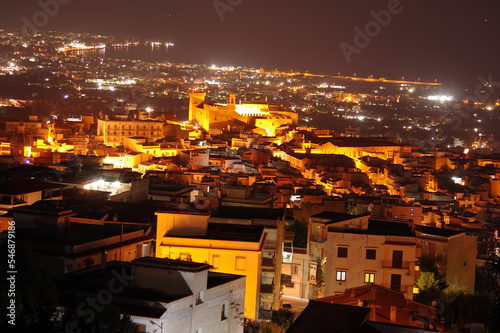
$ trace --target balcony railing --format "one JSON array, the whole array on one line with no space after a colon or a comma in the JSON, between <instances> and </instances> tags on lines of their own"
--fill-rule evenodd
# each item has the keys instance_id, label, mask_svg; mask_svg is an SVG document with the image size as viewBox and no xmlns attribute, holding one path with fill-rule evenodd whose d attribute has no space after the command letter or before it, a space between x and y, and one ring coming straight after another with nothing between
<instances>
[{"instance_id":1,"label":"balcony railing","mask_svg":"<svg viewBox=\"0 0 500 333\"><path fill-rule=\"evenodd\" d=\"M383 261L383 268L403 269L405 269L406 270L410 268L410 264L414 263L409 261L404 261L400 263L395 262L391 261Z\"/></svg>"},{"instance_id":2,"label":"balcony railing","mask_svg":"<svg viewBox=\"0 0 500 333\"><path fill-rule=\"evenodd\" d=\"M272 310L259 309L259 319L262 320L271 320L272 316Z\"/></svg>"},{"instance_id":3,"label":"balcony railing","mask_svg":"<svg viewBox=\"0 0 500 333\"><path fill-rule=\"evenodd\" d=\"M274 289L274 285L272 284L261 284L260 294L273 294Z\"/></svg>"},{"instance_id":4,"label":"balcony railing","mask_svg":"<svg viewBox=\"0 0 500 333\"><path fill-rule=\"evenodd\" d=\"M408 291L410 287L413 288L413 285L400 285L398 290L397 288L398 286L396 285L390 285L390 289L399 291L403 293L408 293Z\"/></svg>"}]
</instances>

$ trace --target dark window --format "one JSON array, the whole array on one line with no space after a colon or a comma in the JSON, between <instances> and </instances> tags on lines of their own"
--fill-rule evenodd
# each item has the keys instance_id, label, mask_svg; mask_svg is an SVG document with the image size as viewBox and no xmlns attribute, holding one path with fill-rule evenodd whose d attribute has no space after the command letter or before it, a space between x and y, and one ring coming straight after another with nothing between
<instances>
[{"instance_id":1,"label":"dark window","mask_svg":"<svg viewBox=\"0 0 500 333\"><path fill-rule=\"evenodd\" d=\"M394 250L393 253L392 267L395 268L402 268L402 263L403 253L402 251L398 251Z\"/></svg>"},{"instance_id":2,"label":"dark window","mask_svg":"<svg viewBox=\"0 0 500 333\"><path fill-rule=\"evenodd\" d=\"M366 259L376 259L376 250L374 249L367 249L366 252Z\"/></svg>"},{"instance_id":3,"label":"dark window","mask_svg":"<svg viewBox=\"0 0 500 333\"><path fill-rule=\"evenodd\" d=\"M203 294L201 291L197 293L196 296L196 305L204 303L203 302Z\"/></svg>"},{"instance_id":4,"label":"dark window","mask_svg":"<svg viewBox=\"0 0 500 333\"><path fill-rule=\"evenodd\" d=\"M221 307L221 321L227 319L227 309L226 302L224 302Z\"/></svg>"},{"instance_id":5,"label":"dark window","mask_svg":"<svg viewBox=\"0 0 500 333\"><path fill-rule=\"evenodd\" d=\"M401 289L401 275L397 274L392 274L391 277L391 289L393 290L400 291Z\"/></svg>"},{"instance_id":6,"label":"dark window","mask_svg":"<svg viewBox=\"0 0 500 333\"><path fill-rule=\"evenodd\" d=\"M340 257L347 258L348 254L348 248L346 247L339 247L338 250L338 255L336 256Z\"/></svg>"}]
</instances>

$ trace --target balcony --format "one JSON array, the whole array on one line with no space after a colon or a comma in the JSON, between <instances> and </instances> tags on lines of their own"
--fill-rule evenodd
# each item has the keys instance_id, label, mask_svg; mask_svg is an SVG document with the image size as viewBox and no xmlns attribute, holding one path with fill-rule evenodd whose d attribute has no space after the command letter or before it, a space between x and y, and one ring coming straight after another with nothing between
<instances>
[{"instance_id":1,"label":"balcony","mask_svg":"<svg viewBox=\"0 0 500 333\"><path fill-rule=\"evenodd\" d=\"M273 269L274 267L274 258L266 258L265 256L262 260L262 268L268 268Z\"/></svg>"},{"instance_id":2,"label":"balcony","mask_svg":"<svg viewBox=\"0 0 500 333\"><path fill-rule=\"evenodd\" d=\"M390 289L401 292L405 294L407 294L409 289L413 289L414 286L412 285L390 285Z\"/></svg>"},{"instance_id":3,"label":"balcony","mask_svg":"<svg viewBox=\"0 0 500 333\"><path fill-rule=\"evenodd\" d=\"M272 284L261 284L260 294L273 294L274 289L274 285Z\"/></svg>"},{"instance_id":4,"label":"balcony","mask_svg":"<svg viewBox=\"0 0 500 333\"><path fill-rule=\"evenodd\" d=\"M260 309L259 310L259 320L271 320L272 316L272 310Z\"/></svg>"},{"instance_id":5,"label":"balcony","mask_svg":"<svg viewBox=\"0 0 500 333\"><path fill-rule=\"evenodd\" d=\"M398 263L391 261L383 261L382 267L384 268L399 269L407 270L409 269L411 264L415 262L409 261L404 261L400 263Z\"/></svg>"},{"instance_id":6,"label":"balcony","mask_svg":"<svg viewBox=\"0 0 500 333\"><path fill-rule=\"evenodd\" d=\"M312 234L311 239L312 242L323 243L326 241L323 237L322 235L313 235Z\"/></svg>"}]
</instances>

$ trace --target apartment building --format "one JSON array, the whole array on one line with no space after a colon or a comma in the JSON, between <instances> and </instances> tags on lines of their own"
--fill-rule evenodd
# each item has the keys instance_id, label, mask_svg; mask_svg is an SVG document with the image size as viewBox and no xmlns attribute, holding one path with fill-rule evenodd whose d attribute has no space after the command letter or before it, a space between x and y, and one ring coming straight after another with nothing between
<instances>
[{"instance_id":1,"label":"apartment building","mask_svg":"<svg viewBox=\"0 0 500 333\"><path fill-rule=\"evenodd\" d=\"M97 124L97 135L102 136L104 144L114 147L124 144L124 138L129 137L142 137L147 138L151 141L154 141L163 138L163 123L158 121L140 120L130 120L128 118L117 118L111 120L107 118L103 119L98 119Z\"/></svg>"},{"instance_id":2,"label":"apartment building","mask_svg":"<svg viewBox=\"0 0 500 333\"><path fill-rule=\"evenodd\" d=\"M221 223L207 223L211 213L201 213L174 211L156 211L157 220L156 257L163 258L177 259L202 263L206 263L213 266L213 271L224 273L242 275L246 277L245 318L259 319L259 311L263 253L266 234L263 226L247 225L236 225Z\"/></svg>"},{"instance_id":3,"label":"apartment building","mask_svg":"<svg viewBox=\"0 0 500 333\"><path fill-rule=\"evenodd\" d=\"M329 227L326 245L325 282L325 296L337 295L343 293L345 289L359 286L369 283L376 283L393 290L400 291L409 299L413 299L413 288L415 277L415 259L418 255L417 250L417 241L414 232L411 227L404 223L370 220L366 228L347 228L343 230Z\"/></svg>"}]
</instances>

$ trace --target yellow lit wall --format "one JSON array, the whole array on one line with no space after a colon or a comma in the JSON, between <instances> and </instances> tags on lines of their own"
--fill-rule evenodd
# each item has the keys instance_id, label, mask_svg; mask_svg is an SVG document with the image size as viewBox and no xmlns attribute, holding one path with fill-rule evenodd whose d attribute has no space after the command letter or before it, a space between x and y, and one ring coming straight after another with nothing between
<instances>
[{"instance_id":1,"label":"yellow lit wall","mask_svg":"<svg viewBox=\"0 0 500 333\"><path fill-rule=\"evenodd\" d=\"M187 260L191 260L195 262L204 262L214 266L213 271L217 272L247 276L246 277L245 306L244 315L255 320L258 319L259 300L262 266L262 253L265 237L264 232L258 242L247 242L197 238L193 235L192 238L176 237L171 237L167 236L168 230L176 225L181 225L180 216L182 213L177 214L169 212L157 212L157 228L156 257L165 258ZM194 219L190 223L198 229L201 228L203 219L208 219L209 215L201 216L192 215Z\"/></svg>"},{"instance_id":2,"label":"yellow lit wall","mask_svg":"<svg viewBox=\"0 0 500 333\"><path fill-rule=\"evenodd\" d=\"M450 238L448 242L448 254L446 272L446 279L449 284L467 293L474 293L475 277L475 266L477 251L477 240L475 236L471 236L464 233Z\"/></svg>"},{"instance_id":3,"label":"yellow lit wall","mask_svg":"<svg viewBox=\"0 0 500 333\"><path fill-rule=\"evenodd\" d=\"M227 104L203 104L206 94L198 92L190 93L189 118L190 122L198 125L207 131L211 129L220 129L224 128L235 123L235 120L248 124L252 123L257 127L266 132L268 136L275 136L275 129L282 125L291 124L298 125L298 114L293 112L283 111L269 111L269 104L255 104L251 103L235 104L235 98L234 94L229 94L229 99Z\"/></svg>"},{"instance_id":4,"label":"yellow lit wall","mask_svg":"<svg viewBox=\"0 0 500 333\"><path fill-rule=\"evenodd\" d=\"M98 119L97 135L102 135L103 137L104 144L115 147L119 145L122 145L125 137L136 137L134 136L146 137L153 141L163 138L163 123L154 121L140 121L118 120L104 120Z\"/></svg>"}]
</instances>

